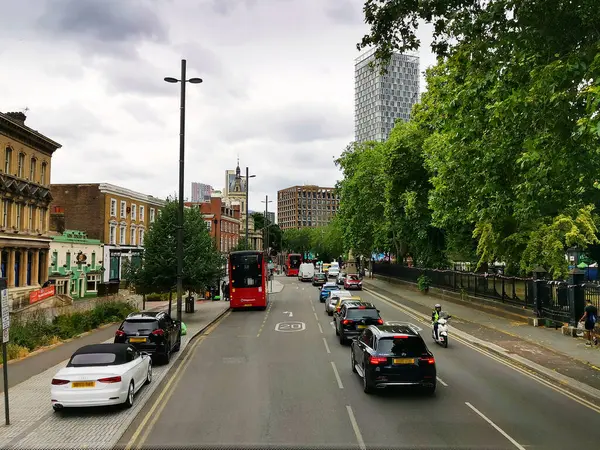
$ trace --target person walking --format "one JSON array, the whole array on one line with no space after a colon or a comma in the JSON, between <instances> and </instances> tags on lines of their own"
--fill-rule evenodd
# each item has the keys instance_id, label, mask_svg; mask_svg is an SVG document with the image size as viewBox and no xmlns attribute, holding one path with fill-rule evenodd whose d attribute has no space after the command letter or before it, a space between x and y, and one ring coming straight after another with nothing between
<instances>
[{"instance_id":1,"label":"person walking","mask_svg":"<svg viewBox=\"0 0 600 450\"><path fill-rule=\"evenodd\" d=\"M592 340L594 344L597 345L598 341L594 331L598 316L598 309L593 304L591 300L587 299L585 308L584 313L579 322L584 322L585 333L588 341L585 345L592 346Z\"/></svg>"}]
</instances>

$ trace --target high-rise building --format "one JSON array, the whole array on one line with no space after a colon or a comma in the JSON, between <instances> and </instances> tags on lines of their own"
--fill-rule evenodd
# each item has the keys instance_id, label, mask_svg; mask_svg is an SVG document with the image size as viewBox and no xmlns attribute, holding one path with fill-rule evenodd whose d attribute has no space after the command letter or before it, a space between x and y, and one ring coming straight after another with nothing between
<instances>
[{"instance_id":1,"label":"high-rise building","mask_svg":"<svg viewBox=\"0 0 600 450\"><path fill-rule=\"evenodd\" d=\"M282 230L324 226L328 224L339 208L339 197L334 188L307 185L303 186L294 186L278 191L277 202L277 207L278 225Z\"/></svg>"},{"instance_id":2,"label":"high-rise building","mask_svg":"<svg viewBox=\"0 0 600 450\"><path fill-rule=\"evenodd\" d=\"M195 182L191 182L191 202L195 203L206 202L211 202L211 197L214 190L213 190L212 186L206 184Z\"/></svg>"},{"instance_id":3,"label":"high-rise building","mask_svg":"<svg viewBox=\"0 0 600 450\"><path fill-rule=\"evenodd\" d=\"M400 54L393 54L386 74L382 75L376 65L373 69L368 64L375 61L374 50L370 50L357 58L355 62L355 142L378 141L384 141L388 138L397 118L408 122L413 105L419 101L419 87L420 77L418 57Z\"/></svg>"}]
</instances>

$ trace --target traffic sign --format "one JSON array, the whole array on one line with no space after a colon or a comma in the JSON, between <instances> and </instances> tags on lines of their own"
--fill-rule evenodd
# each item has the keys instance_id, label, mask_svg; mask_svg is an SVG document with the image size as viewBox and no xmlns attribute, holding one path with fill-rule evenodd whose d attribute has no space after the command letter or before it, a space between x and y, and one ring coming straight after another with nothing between
<instances>
[{"instance_id":1,"label":"traffic sign","mask_svg":"<svg viewBox=\"0 0 600 450\"><path fill-rule=\"evenodd\" d=\"M5 288L0 291L0 297L2 313L2 330L10 328L10 315L8 297L8 290Z\"/></svg>"},{"instance_id":2,"label":"traffic sign","mask_svg":"<svg viewBox=\"0 0 600 450\"><path fill-rule=\"evenodd\" d=\"M3 328L3 343L8 343L9 341L9 328L5 328L4 330Z\"/></svg>"}]
</instances>

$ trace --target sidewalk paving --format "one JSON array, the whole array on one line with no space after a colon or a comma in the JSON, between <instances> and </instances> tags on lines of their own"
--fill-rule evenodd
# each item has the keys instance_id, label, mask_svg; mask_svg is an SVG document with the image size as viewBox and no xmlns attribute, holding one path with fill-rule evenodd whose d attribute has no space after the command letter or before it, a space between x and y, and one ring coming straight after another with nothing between
<instances>
[{"instance_id":1,"label":"sidewalk paving","mask_svg":"<svg viewBox=\"0 0 600 450\"><path fill-rule=\"evenodd\" d=\"M585 346L585 339L566 336L559 330L536 327L520 322L513 322L508 319L455 303L448 299L441 300L437 297L420 293L399 285L376 279L366 279L362 282L366 288L389 297L396 302L429 316L435 303L441 303L444 310L452 315L451 324L453 328L485 341L495 344L510 354L517 355L554 372L588 385L596 389L600 389L600 348Z\"/></svg>"},{"instance_id":2,"label":"sidewalk paving","mask_svg":"<svg viewBox=\"0 0 600 450\"><path fill-rule=\"evenodd\" d=\"M68 360L62 362L21 383L9 390L10 402L11 425L7 426L2 423L0 427L0 448L81 449L112 449L153 393L157 389L173 364L177 361L192 338L229 310L229 302L197 301L195 314L183 314L183 321L187 327L187 335L182 336L181 350L173 355L169 365L158 365L153 368L153 379L151 384L141 389L136 396L134 405L131 409L111 408L76 409L58 414L52 410L50 399L50 381L60 368L64 367ZM0 401L0 412L4 409L4 397ZM149 310L153 302L148 302L146 306ZM113 342L111 338L104 342Z\"/></svg>"}]
</instances>

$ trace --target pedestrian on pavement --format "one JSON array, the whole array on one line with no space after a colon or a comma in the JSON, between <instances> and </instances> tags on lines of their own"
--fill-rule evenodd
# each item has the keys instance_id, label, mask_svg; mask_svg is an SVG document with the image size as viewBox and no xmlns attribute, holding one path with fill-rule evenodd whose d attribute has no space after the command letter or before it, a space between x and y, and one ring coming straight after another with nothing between
<instances>
[{"instance_id":1,"label":"pedestrian on pavement","mask_svg":"<svg viewBox=\"0 0 600 450\"><path fill-rule=\"evenodd\" d=\"M587 304L585 308L584 313L579 322L584 322L585 333L588 341L585 345L592 346L592 338L595 345L597 345L598 341L594 331L598 316L598 312L597 307L593 305L591 300L587 299Z\"/></svg>"},{"instance_id":2,"label":"pedestrian on pavement","mask_svg":"<svg viewBox=\"0 0 600 450\"><path fill-rule=\"evenodd\" d=\"M229 291L230 291L229 287L229 283L227 281L224 285L223 292L224 300L227 301L229 300Z\"/></svg>"}]
</instances>

